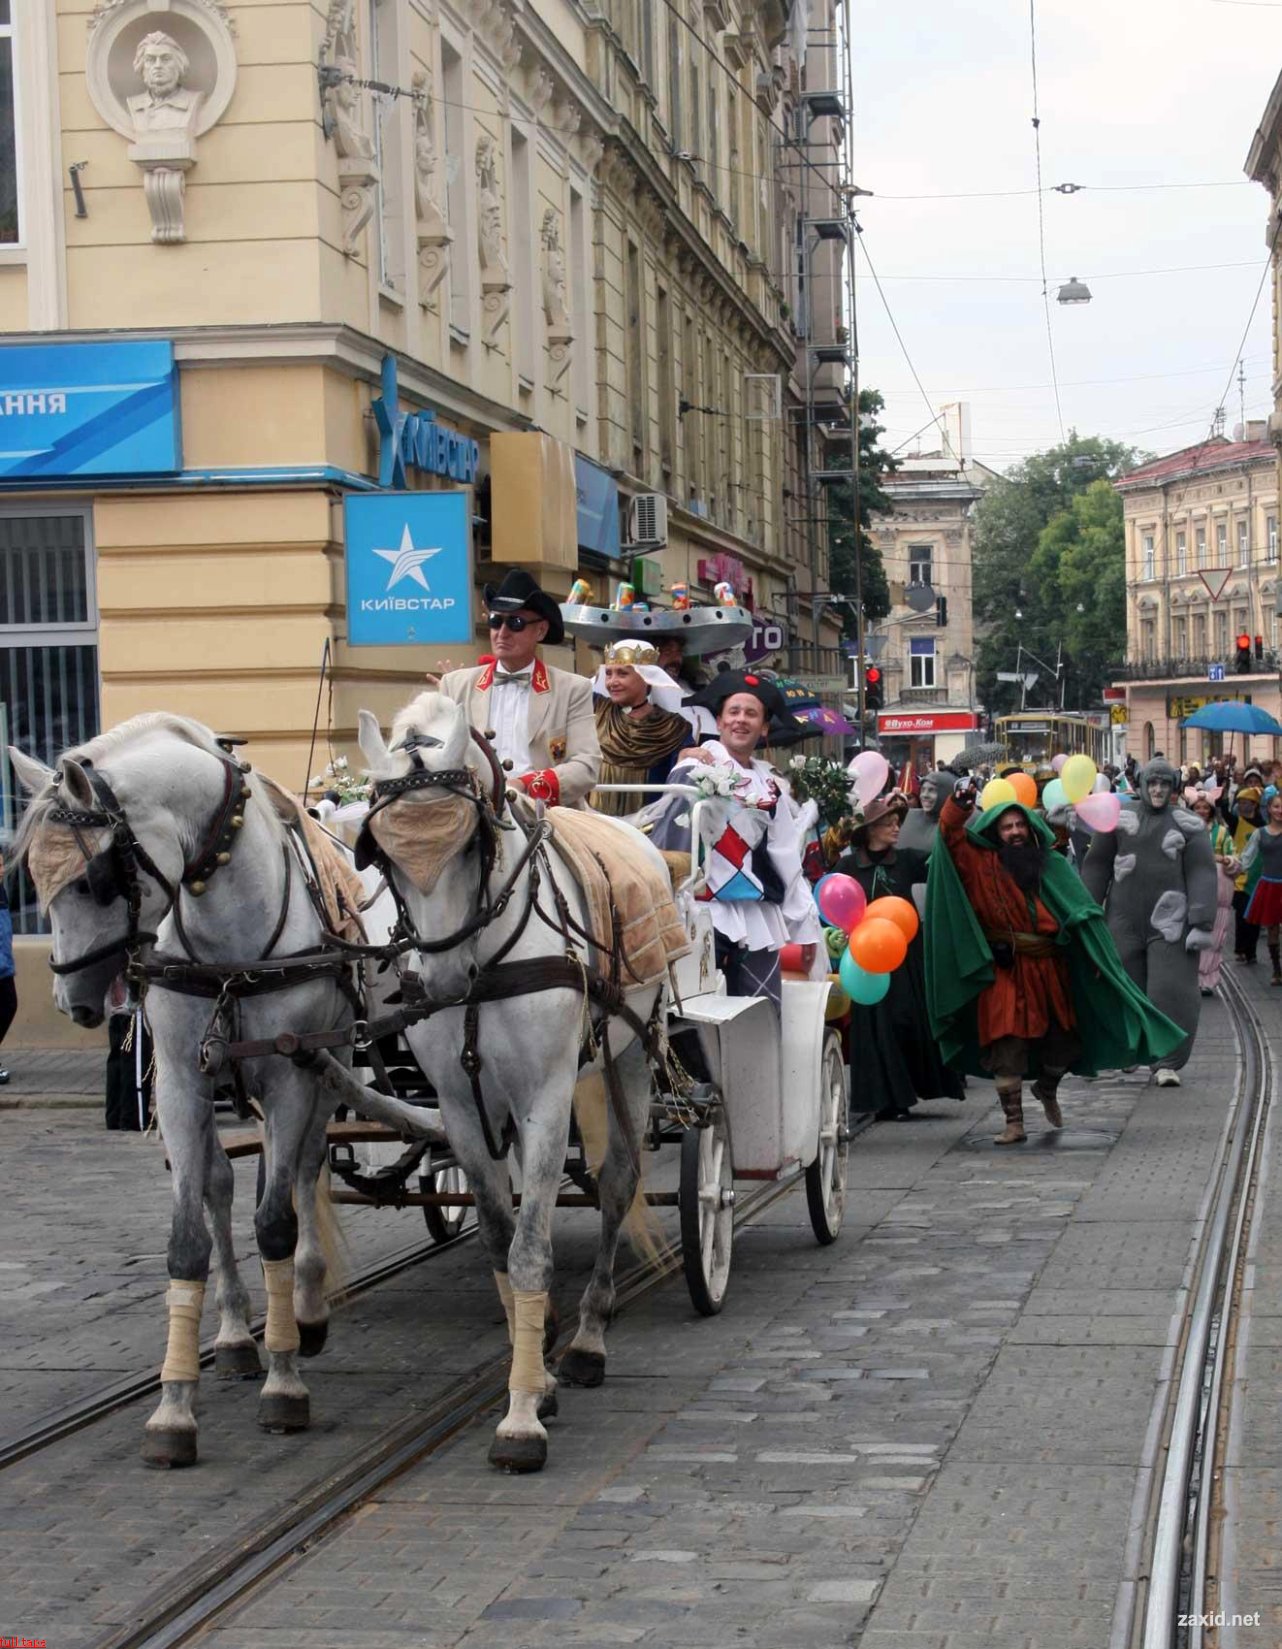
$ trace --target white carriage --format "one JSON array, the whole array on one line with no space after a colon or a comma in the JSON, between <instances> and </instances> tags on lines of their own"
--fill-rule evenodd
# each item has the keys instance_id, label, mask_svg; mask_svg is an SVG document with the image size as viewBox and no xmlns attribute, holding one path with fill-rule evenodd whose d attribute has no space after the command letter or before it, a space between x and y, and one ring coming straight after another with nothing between
<instances>
[{"instance_id":1,"label":"white carriage","mask_svg":"<svg viewBox=\"0 0 1282 1649\"><path fill-rule=\"evenodd\" d=\"M678 1208L682 1265L692 1302L701 1314L714 1315L722 1306L730 1276L736 1207L736 1181L779 1184L803 1177L809 1217L817 1241L829 1245L840 1233L844 1210L849 1131L847 1070L839 1031L826 1020L829 984L784 978L781 1015L768 998L728 996L716 959L711 907L695 898L701 798L691 786L601 786L645 798L676 794L691 801L692 867L676 896L691 947L675 964L667 1034L679 1065L692 1079L683 1092L656 1093L648 1142L652 1147L675 1146L679 1155L676 1186L647 1190L651 1204ZM425 1143L387 1144L387 1132L366 1123L338 1123L331 1164L347 1188L335 1200L422 1206L429 1233L439 1242L458 1235L471 1200L461 1172L447 1148ZM593 1183L581 1147L574 1143L567 1160L568 1187L559 1200L562 1206L585 1206L594 1201ZM412 1061L387 1059L376 1075L404 1097L432 1105Z\"/></svg>"}]
</instances>

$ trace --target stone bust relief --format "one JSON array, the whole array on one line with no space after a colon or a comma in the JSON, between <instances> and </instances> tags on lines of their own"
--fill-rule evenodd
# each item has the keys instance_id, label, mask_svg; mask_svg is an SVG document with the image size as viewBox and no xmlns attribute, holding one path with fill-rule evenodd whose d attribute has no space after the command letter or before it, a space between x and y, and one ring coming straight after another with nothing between
<instances>
[{"instance_id":1,"label":"stone bust relief","mask_svg":"<svg viewBox=\"0 0 1282 1649\"><path fill-rule=\"evenodd\" d=\"M186 88L184 83L190 73L189 59L179 44L165 32L157 31L147 34L139 43L132 65L145 86L144 92L125 98L136 132L189 130L193 127L202 98L199 92Z\"/></svg>"}]
</instances>

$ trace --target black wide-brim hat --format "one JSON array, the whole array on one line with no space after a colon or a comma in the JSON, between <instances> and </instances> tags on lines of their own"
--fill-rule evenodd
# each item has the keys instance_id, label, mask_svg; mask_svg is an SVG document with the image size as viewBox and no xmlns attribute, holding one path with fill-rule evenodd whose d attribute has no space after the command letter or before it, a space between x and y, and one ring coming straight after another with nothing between
<instances>
[{"instance_id":1,"label":"black wide-brim hat","mask_svg":"<svg viewBox=\"0 0 1282 1649\"><path fill-rule=\"evenodd\" d=\"M762 742L769 744L793 743L811 735L789 712L786 700L776 684L765 676L753 671L722 670L687 702L708 709L715 717L729 698L741 694L748 694L760 701L767 716L767 723Z\"/></svg>"},{"instance_id":2,"label":"black wide-brim hat","mask_svg":"<svg viewBox=\"0 0 1282 1649\"><path fill-rule=\"evenodd\" d=\"M564 639L564 627L560 606L542 590L533 578L523 569L515 568L507 573L499 585L487 584L483 587L483 598L488 610L493 613L514 613L522 609L534 612L550 625L544 642L549 645L559 645Z\"/></svg>"}]
</instances>

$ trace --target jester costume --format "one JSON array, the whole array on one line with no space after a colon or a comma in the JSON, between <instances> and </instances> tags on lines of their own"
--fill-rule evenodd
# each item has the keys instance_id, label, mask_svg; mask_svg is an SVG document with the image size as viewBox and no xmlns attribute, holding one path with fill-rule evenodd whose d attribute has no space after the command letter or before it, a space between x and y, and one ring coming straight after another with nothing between
<instances>
[{"instance_id":1,"label":"jester costume","mask_svg":"<svg viewBox=\"0 0 1282 1649\"><path fill-rule=\"evenodd\" d=\"M1036 1077L1034 1089L1054 1126L1059 1115L1055 1089L1066 1069L1082 1075L1163 1059L1184 1041L1185 1032L1158 1011L1124 972L1102 912L1054 846L1053 832L1039 816L1018 804L1001 803L971 816L951 797L942 810L940 833L930 859L926 913L926 985L932 1028L944 1059L957 1070L995 1076L1012 1140L1023 1138L1021 1092L1024 1074ZM1040 853L1040 880L1032 891L1023 890L1001 860L997 823L1011 811L1022 813Z\"/></svg>"}]
</instances>

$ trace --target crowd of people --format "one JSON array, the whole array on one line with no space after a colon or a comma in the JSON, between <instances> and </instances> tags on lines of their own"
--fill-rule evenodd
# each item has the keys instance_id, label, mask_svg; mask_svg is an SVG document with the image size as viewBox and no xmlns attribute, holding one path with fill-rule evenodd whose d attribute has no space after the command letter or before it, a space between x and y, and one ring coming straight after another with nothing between
<instances>
[{"instance_id":1,"label":"crowd of people","mask_svg":"<svg viewBox=\"0 0 1282 1649\"><path fill-rule=\"evenodd\" d=\"M922 923L880 1001L851 1003L846 1023L853 1108L887 1120L905 1116L922 1100L963 1097L967 1075L992 1078L1004 1112L1003 1146L1023 1141L1025 1082L1053 1128L1063 1124L1058 1092L1063 1075L1150 1065L1159 1086L1178 1085L1197 1030L1200 1001L1215 990L1230 930L1239 963L1253 966L1263 927L1276 986L1282 984L1282 762L1246 767L1227 758L1179 769L1160 756L1099 774L1095 788L1118 797L1102 819L1067 802L1049 760L1014 787L988 790L990 780L1027 772L1024 766L947 767L866 798L849 791L849 811L834 822L791 789L788 772L762 756L796 741L799 729L770 673L724 665L698 683L680 637L664 636L658 645L623 632L605 647L593 680L543 665L537 648L564 639L564 612L519 569L485 590L493 652L474 668L446 673L438 682L492 742L512 787L543 804L590 807L637 822L665 849L689 846L690 808L678 795L638 813L639 797L609 787L682 783L729 802L708 842L699 897L707 900L728 991L781 999L781 956L790 946L792 967L813 978L828 977L834 963L812 885L830 871L852 878L869 901L886 896L914 901Z\"/></svg>"}]
</instances>

